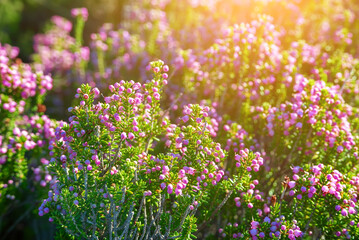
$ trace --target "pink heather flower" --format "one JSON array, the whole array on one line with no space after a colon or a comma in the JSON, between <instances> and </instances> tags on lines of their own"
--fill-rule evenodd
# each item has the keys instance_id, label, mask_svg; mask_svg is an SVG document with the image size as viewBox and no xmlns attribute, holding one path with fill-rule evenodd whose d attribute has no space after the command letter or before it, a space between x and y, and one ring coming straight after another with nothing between
<instances>
[{"instance_id":1,"label":"pink heather flower","mask_svg":"<svg viewBox=\"0 0 359 240\"><path fill-rule=\"evenodd\" d=\"M167 189L168 194L172 194L173 192L173 185L172 184L168 184Z\"/></svg>"},{"instance_id":2,"label":"pink heather flower","mask_svg":"<svg viewBox=\"0 0 359 240\"><path fill-rule=\"evenodd\" d=\"M183 122L185 122L185 123L189 120L189 116L188 115L184 115L186 116L182 117Z\"/></svg>"},{"instance_id":3,"label":"pink heather flower","mask_svg":"<svg viewBox=\"0 0 359 240\"><path fill-rule=\"evenodd\" d=\"M163 67L163 71L166 72L170 71L169 70L169 69L168 65L164 65Z\"/></svg>"},{"instance_id":4,"label":"pink heather flower","mask_svg":"<svg viewBox=\"0 0 359 240\"><path fill-rule=\"evenodd\" d=\"M348 213L346 209L342 209L341 213L344 217L349 215L348 214Z\"/></svg>"},{"instance_id":5,"label":"pink heather flower","mask_svg":"<svg viewBox=\"0 0 359 240\"><path fill-rule=\"evenodd\" d=\"M343 146L339 146L338 145L337 150L338 153L342 153L344 149Z\"/></svg>"},{"instance_id":6,"label":"pink heather flower","mask_svg":"<svg viewBox=\"0 0 359 240\"><path fill-rule=\"evenodd\" d=\"M131 140L135 138L135 136L131 131L128 135L128 138Z\"/></svg>"},{"instance_id":7,"label":"pink heather flower","mask_svg":"<svg viewBox=\"0 0 359 240\"><path fill-rule=\"evenodd\" d=\"M299 174L300 167L296 166L297 167L293 167L293 173L297 174L298 172Z\"/></svg>"},{"instance_id":8,"label":"pink heather flower","mask_svg":"<svg viewBox=\"0 0 359 240\"><path fill-rule=\"evenodd\" d=\"M63 154L60 158L61 161L63 162L67 160L67 157L64 155Z\"/></svg>"},{"instance_id":9,"label":"pink heather flower","mask_svg":"<svg viewBox=\"0 0 359 240\"><path fill-rule=\"evenodd\" d=\"M295 181L290 181L288 184L289 188L291 189L295 187L296 183Z\"/></svg>"},{"instance_id":10,"label":"pink heather flower","mask_svg":"<svg viewBox=\"0 0 359 240\"><path fill-rule=\"evenodd\" d=\"M351 207L349 207L349 214L355 214L356 212L355 208Z\"/></svg>"},{"instance_id":11,"label":"pink heather flower","mask_svg":"<svg viewBox=\"0 0 359 240\"><path fill-rule=\"evenodd\" d=\"M121 134L121 140L125 140L127 138L127 134L124 132L122 133Z\"/></svg>"},{"instance_id":12,"label":"pink heather flower","mask_svg":"<svg viewBox=\"0 0 359 240\"><path fill-rule=\"evenodd\" d=\"M96 97L100 95L100 90L96 87L91 91L93 91Z\"/></svg>"},{"instance_id":13,"label":"pink heather flower","mask_svg":"<svg viewBox=\"0 0 359 240\"><path fill-rule=\"evenodd\" d=\"M270 209L266 203L264 206L264 211L266 214L270 212Z\"/></svg>"},{"instance_id":14,"label":"pink heather flower","mask_svg":"<svg viewBox=\"0 0 359 240\"><path fill-rule=\"evenodd\" d=\"M256 221L252 221L251 224L251 228L255 229L258 228L259 224L260 223Z\"/></svg>"},{"instance_id":15,"label":"pink heather flower","mask_svg":"<svg viewBox=\"0 0 359 240\"><path fill-rule=\"evenodd\" d=\"M87 21L89 13L88 15L88 11L87 8L75 8L71 10L71 15L74 17L80 16L85 20L83 21Z\"/></svg>"},{"instance_id":16,"label":"pink heather flower","mask_svg":"<svg viewBox=\"0 0 359 240\"><path fill-rule=\"evenodd\" d=\"M321 189L323 193L328 193L329 192L329 188L327 186L323 186L322 189Z\"/></svg>"},{"instance_id":17,"label":"pink heather flower","mask_svg":"<svg viewBox=\"0 0 359 240\"><path fill-rule=\"evenodd\" d=\"M302 234L302 232L300 230L296 229L295 231L294 229L294 234L296 237L300 237Z\"/></svg>"},{"instance_id":18,"label":"pink heather flower","mask_svg":"<svg viewBox=\"0 0 359 240\"><path fill-rule=\"evenodd\" d=\"M175 194L178 195L182 195L182 190L178 188L175 189Z\"/></svg>"},{"instance_id":19,"label":"pink heather flower","mask_svg":"<svg viewBox=\"0 0 359 240\"><path fill-rule=\"evenodd\" d=\"M311 186L309 190L309 192L314 193L316 192L316 188L313 186Z\"/></svg>"}]
</instances>

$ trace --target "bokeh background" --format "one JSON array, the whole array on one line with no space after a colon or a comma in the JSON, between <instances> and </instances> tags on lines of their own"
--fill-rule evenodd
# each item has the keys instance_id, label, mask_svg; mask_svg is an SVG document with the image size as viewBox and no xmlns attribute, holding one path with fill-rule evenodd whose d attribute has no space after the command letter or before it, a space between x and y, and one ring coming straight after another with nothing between
<instances>
[{"instance_id":1,"label":"bokeh background","mask_svg":"<svg viewBox=\"0 0 359 240\"><path fill-rule=\"evenodd\" d=\"M7 43L20 48L19 58L24 62L32 62L34 58L34 38L36 34L44 33L51 28L50 20L55 14L75 22L71 15L71 8L88 8L89 16L84 28L83 41L83 46L88 46L92 43L91 33L106 32L106 27L100 30L104 23L111 23L115 30L123 26L133 35L140 38L147 43L151 43L151 34L142 34L138 19L147 11L141 12L142 7L148 10L155 7L166 13L166 28L162 34L167 38L164 42L168 48L184 51L191 49L203 50L212 45L217 37L221 35L223 28L244 22L248 22L257 18L258 14L267 14L273 18L273 22L278 28L281 35L281 46L286 49L290 46L292 39L303 39L307 42L314 45L324 42L326 52L333 53L329 46L347 53L357 59L359 51L359 0L227 0L181 0L177 1L163 0L148 1L144 0L0 0L0 44ZM29 191L24 191L18 197L17 204L9 205L1 216L0 221L0 239L52 239L56 228L44 218L37 216L36 210L38 202ZM53 71L54 83L54 91L48 94L45 104L48 108L46 113L52 118L59 120L66 120L68 115L66 110L72 104L72 97L76 89L61 84L67 78L64 74ZM155 45L153 52L150 45L144 48L151 53L145 57L139 54L139 58L143 57L143 61L151 61L164 56L160 46ZM132 73L141 71L135 67L130 71L125 72L121 77L129 80L140 76ZM140 9L139 15L129 18L127 10L133 6L135 10ZM154 18L153 26L162 17ZM176 59L171 59L171 56L165 56L174 63ZM180 88L185 84L178 79ZM351 40L350 44L342 42ZM172 42L178 45L171 47ZM113 64L109 60L109 67ZM176 92L177 88L170 91ZM149 27L150 32L154 30Z\"/></svg>"}]
</instances>

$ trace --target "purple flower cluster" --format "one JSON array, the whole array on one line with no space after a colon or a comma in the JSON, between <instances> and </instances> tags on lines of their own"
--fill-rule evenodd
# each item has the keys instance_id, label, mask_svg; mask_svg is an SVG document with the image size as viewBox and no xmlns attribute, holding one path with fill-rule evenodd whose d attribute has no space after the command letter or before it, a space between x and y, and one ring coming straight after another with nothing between
<instances>
[{"instance_id":1,"label":"purple flower cluster","mask_svg":"<svg viewBox=\"0 0 359 240\"><path fill-rule=\"evenodd\" d=\"M0 46L0 77L2 86L1 91L8 94L9 96L2 96L0 103L3 109L8 111L11 113L17 111L21 113L24 109L25 101L23 100L37 95L44 95L47 91L52 89L52 77L45 75L41 72L33 72L30 65L22 63L21 60L15 60L19 52L19 51L16 47L6 46Z\"/></svg>"},{"instance_id":2,"label":"purple flower cluster","mask_svg":"<svg viewBox=\"0 0 359 240\"><path fill-rule=\"evenodd\" d=\"M88 47L75 48L76 40L70 34L72 27L72 23L63 17L57 16L53 16L51 20L52 22L52 26L49 31L44 34L37 34L34 38L34 46L35 54L33 57L35 61L35 68L46 73L57 72L55 73L63 74L74 66L78 67L81 61L88 61L90 57L90 52ZM74 9L73 14L82 15L85 19L87 10L81 9L83 10Z\"/></svg>"},{"instance_id":3,"label":"purple flower cluster","mask_svg":"<svg viewBox=\"0 0 359 240\"><path fill-rule=\"evenodd\" d=\"M87 8L75 8L71 10L71 14L73 17L77 17L79 16L85 20L83 21L87 21L88 17L88 12Z\"/></svg>"},{"instance_id":4,"label":"purple flower cluster","mask_svg":"<svg viewBox=\"0 0 359 240\"><path fill-rule=\"evenodd\" d=\"M260 97L259 86L273 84L276 79L275 74L279 70L277 66L282 57L279 46L280 42L279 39L280 33L276 30L269 17L262 17L257 20L253 20L250 24L240 24L228 29L224 34L222 38L217 39L215 44L206 50L203 51L200 55L195 53L185 57L185 66L190 69L192 74L187 74L188 81L192 83L191 87L197 89L204 89L203 96L211 95L214 90L220 86L229 91L234 91L239 98L244 99L249 97L253 100ZM225 74L240 71L240 76L229 76ZM249 79L242 83L237 81L238 77ZM267 95L271 92L267 89L263 94ZM268 76L265 80L260 78L264 75ZM232 67L231 71L228 71L228 66ZM222 81L225 77L229 81ZM202 85L206 85L205 89Z\"/></svg>"},{"instance_id":5,"label":"purple flower cluster","mask_svg":"<svg viewBox=\"0 0 359 240\"><path fill-rule=\"evenodd\" d=\"M300 200L305 196L309 198L322 197L327 201L330 199L334 199L327 207L331 206L343 216L345 217L349 215L357 214L356 204L357 200L357 178L350 179L337 170L333 170L329 167L326 167L322 164L312 166L308 172L298 167L294 167L293 170L294 174L292 178L294 180L288 182L289 196L294 196Z\"/></svg>"},{"instance_id":6,"label":"purple flower cluster","mask_svg":"<svg viewBox=\"0 0 359 240\"><path fill-rule=\"evenodd\" d=\"M300 133L304 132L305 139L300 139L306 144L300 144L296 150L302 151L307 155L311 155L316 151L320 149L325 151L329 148L334 148L338 154L345 152L351 152L354 159L358 158L356 142L351 125L352 107L344 102L341 96L334 87L330 87L323 81L311 81L300 75L296 75L293 97L291 101L281 104L280 107L272 107L268 109L267 113L262 115L267 121L266 127L269 135L274 137L278 130L285 136L299 136L293 133Z\"/></svg>"},{"instance_id":7,"label":"purple flower cluster","mask_svg":"<svg viewBox=\"0 0 359 240\"><path fill-rule=\"evenodd\" d=\"M19 52L17 48L6 45L0 46L0 80L1 84L0 91L0 118L1 122L0 133L0 167L1 171L0 184L0 195L1 203L5 198L15 199L16 192L20 185L28 180L38 182L44 187L52 178L46 168L48 161L48 152L43 151L54 136L54 129L55 123L47 116L42 114L45 108L42 104L43 99L48 90L52 90L52 77L45 75L40 71L34 72L29 64L25 64L16 58ZM28 169L33 170L33 174L26 175Z\"/></svg>"},{"instance_id":8,"label":"purple flower cluster","mask_svg":"<svg viewBox=\"0 0 359 240\"><path fill-rule=\"evenodd\" d=\"M253 220L249 223L249 228L245 229L241 225L236 222L232 224L233 223L228 223L225 229L219 229L219 233L223 238L236 239L251 239L256 240L261 239L287 237L291 240L299 239L303 237L303 233L298 225L296 220L291 221L285 220L285 217L283 215L278 218L272 218L272 219L268 216L264 217L257 221Z\"/></svg>"}]
</instances>

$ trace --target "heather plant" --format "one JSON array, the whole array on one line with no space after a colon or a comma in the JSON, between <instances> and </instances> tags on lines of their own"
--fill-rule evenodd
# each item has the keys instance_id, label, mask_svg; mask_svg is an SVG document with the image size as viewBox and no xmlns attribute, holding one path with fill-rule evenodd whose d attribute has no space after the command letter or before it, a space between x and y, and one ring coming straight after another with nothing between
<instances>
[{"instance_id":1,"label":"heather plant","mask_svg":"<svg viewBox=\"0 0 359 240\"><path fill-rule=\"evenodd\" d=\"M321 46L313 46L301 41L292 43L289 51L280 47L280 33L275 30L270 18L263 16L257 20L248 25L244 24L230 28L224 37L216 41L218 42L201 54L190 51L184 54L185 66L189 66L189 71L185 70L185 84L186 94L209 100L224 117L235 121L244 126L250 138L256 141L254 146L259 152L267 153L267 158L273 160L268 162L268 167L275 168L266 175L271 179L270 184L287 171L286 164L299 164L299 162L325 163L332 164L340 169L344 168L349 169L356 165L357 158L356 115L356 109L346 103L342 96L351 95L356 90L352 87L356 80L356 64L354 60L349 60L351 56L339 50L331 57ZM341 53L348 57L348 63L340 62L336 57ZM310 81L306 77L316 79Z\"/></svg>"},{"instance_id":2,"label":"heather plant","mask_svg":"<svg viewBox=\"0 0 359 240\"><path fill-rule=\"evenodd\" d=\"M185 73L185 84L186 90L192 92L201 98L206 98L218 104L218 109L225 111L224 103L228 103L228 99L224 99L225 96L234 96L241 99L244 105L261 100L262 102L269 98L269 94L276 86L275 82L279 82L277 76L281 69L278 64L283 57L279 47L280 42L278 38L280 33L276 31L274 26L271 22L270 17L262 16L256 21L254 21L250 24L241 24L228 29L222 38L218 39L214 45L201 53L194 54L191 52L184 53L184 64L190 70ZM231 110L235 116L243 116L243 111L247 111L245 106L240 108L236 105L226 104L229 107L236 106L236 109ZM265 75L265 79L261 78Z\"/></svg>"},{"instance_id":3,"label":"heather plant","mask_svg":"<svg viewBox=\"0 0 359 240\"><path fill-rule=\"evenodd\" d=\"M24 191L23 185L38 183L44 187L51 180L51 176L46 169L48 154L46 147L54 136L54 129L55 123L47 116L43 114L46 108L42 105L46 92L52 88L52 78L40 72L34 72L30 65L22 63L20 59L15 59L19 52L17 48L6 45L0 46L0 78L1 82L0 95L0 119L1 123L0 132L0 170L1 168L0 181L1 186L0 193L0 201L3 205L6 199L14 200L17 191Z\"/></svg>"},{"instance_id":4,"label":"heather plant","mask_svg":"<svg viewBox=\"0 0 359 240\"><path fill-rule=\"evenodd\" d=\"M357 197L357 177L353 171L348 174L343 174L331 166L320 164L318 165L305 165L302 167L297 166L292 168L292 178L286 177L282 184L282 189L280 194L271 196L266 199L262 198L263 193L258 190L255 190L256 186L252 184L252 189L246 192L242 192L236 197L232 201L238 209L229 220L228 224L219 230L219 234L222 238L229 239L243 238L252 239L268 239L272 238L277 239L284 237L287 239L318 238L324 236L335 239L342 237L349 239L357 236L357 211L356 207ZM232 218L235 216L242 216L240 219Z\"/></svg>"},{"instance_id":5,"label":"heather plant","mask_svg":"<svg viewBox=\"0 0 359 240\"><path fill-rule=\"evenodd\" d=\"M59 16L53 16L50 23L48 24L47 29L44 34L36 34L34 37L34 49L35 53L32 55L34 68L38 71L42 71L47 74L51 74L54 80L52 89L54 94L50 94L46 101L49 108L49 114L59 119L66 111L67 107L71 104L71 100L70 96L74 93L74 89L78 87L84 81L88 62L90 58L90 51L88 47L84 46L83 39L83 29L88 16L87 8L81 8L79 9L72 9L71 13L75 20L74 30L73 25L69 20ZM73 30L74 37L70 34ZM52 107L56 105L56 108Z\"/></svg>"},{"instance_id":6,"label":"heather plant","mask_svg":"<svg viewBox=\"0 0 359 240\"><path fill-rule=\"evenodd\" d=\"M35 65L38 69L49 73L53 71L64 71L69 70L75 60L70 50L71 46L75 44L75 39L68 35L72 29L72 23L64 18L57 16L52 16L51 23L48 27L48 31L43 34L39 34L35 35L34 40L34 49L36 54L33 58L35 62L39 62Z\"/></svg>"},{"instance_id":7,"label":"heather plant","mask_svg":"<svg viewBox=\"0 0 359 240\"><path fill-rule=\"evenodd\" d=\"M81 9L72 9L72 14L76 19L76 23L74 31L75 38L70 35L73 25L69 20L59 16L54 16L51 18L51 22L47 27L47 31L43 34L37 34L34 38L34 49L36 54L33 57L37 70L41 70L47 73L54 73L62 75L72 68L80 70L83 66L83 61L89 61L89 49L86 47L82 47L83 43L82 41L83 37L82 35L85 22L88 16L87 9L83 8Z\"/></svg>"},{"instance_id":8,"label":"heather plant","mask_svg":"<svg viewBox=\"0 0 359 240\"><path fill-rule=\"evenodd\" d=\"M295 90L292 101L283 103L278 107L270 107L259 114L266 122L265 127L268 135L273 137L273 142L267 141L268 144L274 144L268 148L277 149L274 156L281 156L285 159L280 166L285 166L290 160L292 164L299 164L296 159L301 162L309 161L315 163L320 163L331 164L339 168L348 170L356 165L358 156L356 128L357 124L356 120L352 118L353 112L352 107L345 103L334 87L329 87L322 81L315 81L306 79L302 76L298 75L296 79ZM288 147L276 148L283 140ZM280 135L285 137L275 137Z\"/></svg>"},{"instance_id":9,"label":"heather plant","mask_svg":"<svg viewBox=\"0 0 359 240\"><path fill-rule=\"evenodd\" d=\"M245 117L249 115L248 107L262 107L264 103L278 105L286 100L289 100L294 90L295 80L298 74L318 80L326 80L337 84L340 89L345 86L344 82L355 83L352 79L344 78L351 72L355 72L356 64L351 55L346 53L348 61L342 62L335 56L344 55L343 51L338 50L333 57L329 57L329 52L325 51L325 47L317 45L311 45L303 41L295 41L291 43L289 48L283 47L281 43L281 33L273 23L273 19L268 16L261 16L247 24L235 25L227 29L223 36L217 39L215 44L201 52L187 51L183 52L183 65L187 67L185 71L185 88L188 93L204 98L209 99L217 105L219 109L225 113L230 111L225 107L237 106L230 110L232 117ZM241 99L240 107L234 104L223 105L229 101L236 101L237 97ZM275 99L271 96L276 93Z\"/></svg>"},{"instance_id":10,"label":"heather plant","mask_svg":"<svg viewBox=\"0 0 359 240\"><path fill-rule=\"evenodd\" d=\"M188 114L183 117L182 122L193 121L193 125L179 127L169 122L159 105L162 88L166 83L168 67L159 61L151 64L155 77L145 84L123 81L110 86L111 95L104 98L105 102L94 103L94 98L99 96L99 90L83 84L78 90L77 97L81 100L80 105L69 109L73 115L69 124L63 123L56 131L56 139L51 147L53 154L49 168L54 172L49 198L45 199L39 210L40 215L49 214L49 221L54 221L61 226L59 237L65 234L79 238L118 238L122 239L139 238L166 238L177 235L186 240L196 229L196 218L193 216L206 194L205 187L210 189L215 187L224 174L217 165L215 159L223 158L225 154L216 143L210 139L205 131L204 119L206 112L199 107L193 106L187 110ZM168 139L166 149L157 142L166 135ZM214 178L204 181L198 174L202 171ZM201 132L201 134L190 135L192 132Z\"/></svg>"},{"instance_id":11,"label":"heather plant","mask_svg":"<svg viewBox=\"0 0 359 240\"><path fill-rule=\"evenodd\" d=\"M69 124L63 123L56 130L56 139L50 147L53 155L49 168L53 173L53 178L48 196L39 208L39 215L49 215L49 222L55 221L61 227L57 236L70 235L79 238L118 238L122 239L143 238L159 238L178 237L182 239L190 239L193 233L206 227L225 204L235 190L251 189L252 174L256 174L264 161L258 153L253 153L246 149L239 151L233 155L237 162L232 174L223 168L227 154L212 138L214 128L209 117L210 108L199 105L188 105L184 107L182 116L177 124L173 124L166 116L166 111L161 110L159 103L163 87L166 83L168 67L162 61L151 62L154 78L144 84L122 81L109 86L112 95L104 97L105 103L101 102L94 103L94 99L100 95L99 89L84 85L78 89L76 97L80 99L79 105L69 109L73 115Z\"/></svg>"},{"instance_id":12,"label":"heather plant","mask_svg":"<svg viewBox=\"0 0 359 240\"><path fill-rule=\"evenodd\" d=\"M33 63L26 65L15 59L19 49L4 46L0 48L1 91L0 118L2 122L0 143L1 195L11 199L26 186L42 195L36 184L48 188L37 214L57 225L57 239L214 239L320 239L357 238L358 134L358 29L358 7L354 0L343 1L257 0L251 1L141 0L124 2L120 25L106 23L84 41L83 29L89 14L85 8L70 11L75 20L74 31L70 21L58 16L54 16L45 33L35 36ZM55 125L44 113L44 94L53 87L55 92L46 101L50 113L71 108L55 117L69 120ZM162 58L169 66L160 61L148 62Z\"/></svg>"}]
</instances>

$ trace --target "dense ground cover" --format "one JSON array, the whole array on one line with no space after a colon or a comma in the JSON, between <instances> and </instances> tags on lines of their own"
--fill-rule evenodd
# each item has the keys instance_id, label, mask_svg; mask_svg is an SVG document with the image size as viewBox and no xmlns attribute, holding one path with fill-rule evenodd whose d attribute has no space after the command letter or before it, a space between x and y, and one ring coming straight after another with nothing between
<instances>
[{"instance_id":1,"label":"dense ground cover","mask_svg":"<svg viewBox=\"0 0 359 240\"><path fill-rule=\"evenodd\" d=\"M5 44L0 44L0 178L1 238L58 239L353 239L359 238L358 198L359 90L359 4L354 0L306 0L204 1L137 0L122 3L119 24L106 23L97 31L87 36L84 30L88 24L89 14L86 8L71 9L71 19L53 15L44 32L34 35L32 62L24 63L18 58L19 48Z\"/></svg>"}]
</instances>

